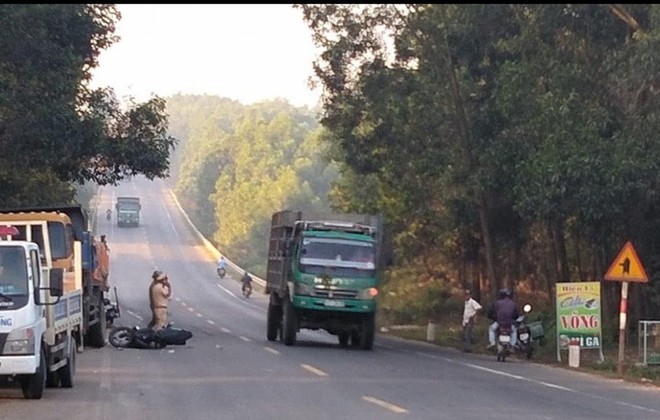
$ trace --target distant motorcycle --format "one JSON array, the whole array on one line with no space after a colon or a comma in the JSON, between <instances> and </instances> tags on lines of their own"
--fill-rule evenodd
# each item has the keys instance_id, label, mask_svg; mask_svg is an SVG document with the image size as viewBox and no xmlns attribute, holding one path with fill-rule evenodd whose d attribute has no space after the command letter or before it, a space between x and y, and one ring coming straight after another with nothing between
<instances>
[{"instance_id":1,"label":"distant motorcycle","mask_svg":"<svg viewBox=\"0 0 660 420\"><path fill-rule=\"evenodd\" d=\"M243 295L245 298L249 298L252 292L252 287L250 283L246 283L242 288L242 291Z\"/></svg>"},{"instance_id":2,"label":"distant motorcycle","mask_svg":"<svg viewBox=\"0 0 660 420\"><path fill-rule=\"evenodd\" d=\"M112 213L110 209L107 209L106 214L106 218L109 222L111 219L111 215Z\"/></svg>"},{"instance_id":3,"label":"distant motorcycle","mask_svg":"<svg viewBox=\"0 0 660 420\"><path fill-rule=\"evenodd\" d=\"M226 273L226 270L224 268L220 267L216 269L217 273L217 274L221 279L225 277Z\"/></svg>"}]
</instances>

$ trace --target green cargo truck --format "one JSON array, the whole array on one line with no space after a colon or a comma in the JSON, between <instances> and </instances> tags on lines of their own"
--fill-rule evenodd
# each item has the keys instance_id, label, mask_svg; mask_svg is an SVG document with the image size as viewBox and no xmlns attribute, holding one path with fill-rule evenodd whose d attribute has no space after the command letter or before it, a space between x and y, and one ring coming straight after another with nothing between
<instances>
[{"instance_id":1,"label":"green cargo truck","mask_svg":"<svg viewBox=\"0 0 660 420\"><path fill-rule=\"evenodd\" d=\"M140 222L140 216L141 206L139 197L117 197L117 201L115 207L116 208L117 226L122 227L127 226L138 227Z\"/></svg>"},{"instance_id":2,"label":"green cargo truck","mask_svg":"<svg viewBox=\"0 0 660 420\"><path fill-rule=\"evenodd\" d=\"M323 330L338 337L340 345L345 346L349 344L367 350L372 350L375 336L376 297L378 293L382 224L380 216L355 214L316 214L285 210L272 214L265 292L270 295L267 317L267 339L274 342L279 336L286 346L295 345L297 332L302 329Z\"/></svg>"}]
</instances>

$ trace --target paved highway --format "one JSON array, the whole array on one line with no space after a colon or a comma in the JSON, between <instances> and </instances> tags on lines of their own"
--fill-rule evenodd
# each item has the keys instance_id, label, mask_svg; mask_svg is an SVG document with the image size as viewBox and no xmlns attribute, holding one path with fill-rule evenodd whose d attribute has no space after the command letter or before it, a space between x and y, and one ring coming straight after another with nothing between
<instances>
[{"instance_id":1,"label":"paved highway","mask_svg":"<svg viewBox=\"0 0 660 420\"><path fill-rule=\"evenodd\" d=\"M492 419L660 419L660 390L526 362L498 363L494 357L462 353L421 343L377 336L373 352L340 348L336 338L323 332L301 331L298 344L292 348L266 339L266 296L256 291L249 300L242 297L235 272L220 280L215 273L215 259L186 221L164 182L136 179L117 186L101 188L96 234L106 234L111 251L111 281L119 293L122 317L115 322L120 325L146 325L150 316L147 291L151 274L156 268L167 272L174 287L169 320L195 334L186 346L173 346L158 350L116 349L108 345L101 349L87 348L79 355L74 389L47 389L42 400L24 401L18 389L0 389L0 419L102 419L106 420L235 419ZM114 198L121 195L139 195L143 208L142 224L136 228L118 228L114 219L109 223L104 216L105 208L114 207Z\"/></svg>"}]
</instances>

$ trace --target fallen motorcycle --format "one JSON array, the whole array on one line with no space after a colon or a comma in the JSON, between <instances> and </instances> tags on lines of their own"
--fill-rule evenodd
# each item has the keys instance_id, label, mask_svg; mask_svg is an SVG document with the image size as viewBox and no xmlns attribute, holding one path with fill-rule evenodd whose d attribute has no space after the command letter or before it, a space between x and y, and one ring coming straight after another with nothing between
<instances>
[{"instance_id":1,"label":"fallen motorcycle","mask_svg":"<svg viewBox=\"0 0 660 420\"><path fill-rule=\"evenodd\" d=\"M169 345L185 345L188 339L192 337L192 332L181 328L174 327L169 323L165 328L155 331L150 328L143 328L138 326L130 327L125 326L112 328L108 338L111 345L118 348L158 349L164 348Z\"/></svg>"}]
</instances>

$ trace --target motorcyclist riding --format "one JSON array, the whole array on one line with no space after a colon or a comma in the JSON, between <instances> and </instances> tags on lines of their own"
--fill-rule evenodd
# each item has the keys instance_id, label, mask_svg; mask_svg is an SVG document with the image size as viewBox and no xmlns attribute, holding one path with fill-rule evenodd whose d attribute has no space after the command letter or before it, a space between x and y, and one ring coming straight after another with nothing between
<instances>
[{"instance_id":1,"label":"motorcyclist riding","mask_svg":"<svg viewBox=\"0 0 660 420\"><path fill-rule=\"evenodd\" d=\"M517 332L515 326L515 321L519 316L519 312L517 304L513 301L511 292L508 288L504 288L499 291L499 299L491 305L487 315L494 322L489 326L488 333L489 342L488 349L495 347L496 343L496 332L499 326L509 326L511 329L511 345L516 346Z\"/></svg>"},{"instance_id":2,"label":"motorcyclist riding","mask_svg":"<svg viewBox=\"0 0 660 420\"><path fill-rule=\"evenodd\" d=\"M248 287L252 288L252 278L248 273L247 271L244 271L243 277L241 278L242 288L242 293Z\"/></svg>"},{"instance_id":3,"label":"motorcyclist riding","mask_svg":"<svg viewBox=\"0 0 660 420\"><path fill-rule=\"evenodd\" d=\"M226 261L224 256L221 256L219 260L217 262L217 269L220 270L226 270Z\"/></svg>"},{"instance_id":4,"label":"motorcyclist riding","mask_svg":"<svg viewBox=\"0 0 660 420\"><path fill-rule=\"evenodd\" d=\"M112 212L110 208L109 207L106 211L106 216L107 220L110 220L111 218L111 214Z\"/></svg>"}]
</instances>

